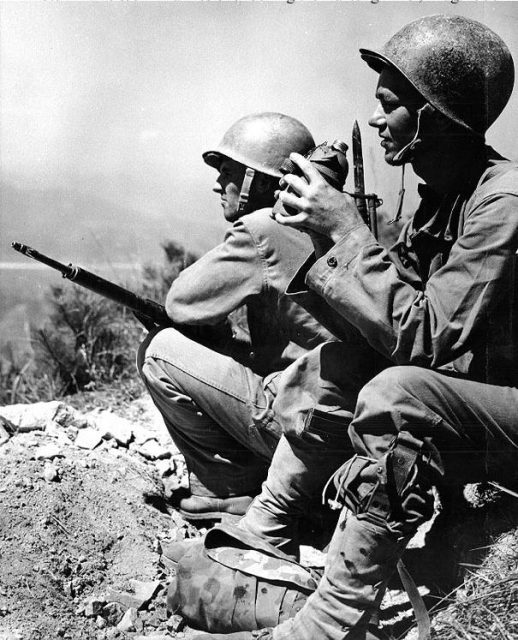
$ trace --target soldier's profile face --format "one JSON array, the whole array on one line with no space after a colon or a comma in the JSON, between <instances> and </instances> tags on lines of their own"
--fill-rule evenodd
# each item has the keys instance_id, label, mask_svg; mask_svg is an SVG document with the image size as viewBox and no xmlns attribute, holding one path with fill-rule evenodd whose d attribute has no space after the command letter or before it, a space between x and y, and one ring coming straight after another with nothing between
<instances>
[{"instance_id":1,"label":"soldier's profile face","mask_svg":"<svg viewBox=\"0 0 518 640\"><path fill-rule=\"evenodd\" d=\"M377 108L369 120L369 124L377 129L381 140L381 145L385 152L385 161L389 164L395 165L400 164L394 159L397 153L413 140L417 126L417 110L422 104L423 100L405 79L398 73L386 67L380 74L376 92L378 103Z\"/></svg>"},{"instance_id":2,"label":"soldier's profile face","mask_svg":"<svg viewBox=\"0 0 518 640\"><path fill-rule=\"evenodd\" d=\"M219 167L219 175L213 188L214 192L220 194L222 207L225 219L230 222L238 220L239 198L245 171L245 166L229 158L224 158Z\"/></svg>"}]
</instances>

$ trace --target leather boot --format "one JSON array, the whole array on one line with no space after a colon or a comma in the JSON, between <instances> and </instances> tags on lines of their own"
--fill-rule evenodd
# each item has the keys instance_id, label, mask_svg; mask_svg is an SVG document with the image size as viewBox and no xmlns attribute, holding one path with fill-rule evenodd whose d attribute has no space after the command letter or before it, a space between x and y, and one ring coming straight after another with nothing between
<instances>
[{"instance_id":1,"label":"leather boot","mask_svg":"<svg viewBox=\"0 0 518 640\"><path fill-rule=\"evenodd\" d=\"M316 592L309 597L301 611L293 618L282 623L273 630L273 640L363 640L372 636L368 626L374 613L378 610L387 582L393 573L409 538L399 537L384 526L375 524L344 509L329 548L325 572Z\"/></svg>"},{"instance_id":2,"label":"leather boot","mask_svg":"<svg viewBox=\"0 0 518 640\"><path fill-rule=\"evenodd\" d=\"M252 501L252 496L238 496L225 498L221 498L205 496L190 495L179 500L177 507L179 512L185 520L192 521L198 521L209 520L220 521L229 515L237 517L242 517L246 512Z\"/></svg>"}]
</instances>

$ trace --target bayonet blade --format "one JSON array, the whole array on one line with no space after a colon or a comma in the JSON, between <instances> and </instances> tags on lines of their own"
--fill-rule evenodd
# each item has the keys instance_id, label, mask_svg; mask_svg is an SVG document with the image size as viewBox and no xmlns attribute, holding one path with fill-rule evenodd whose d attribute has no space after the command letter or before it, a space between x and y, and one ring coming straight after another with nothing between
<instances>
[{"instance_id":1,"label":"bayonet blade","mask_svg":"<svg viewBox=\"0 0 518 640\"><path fill-rule=\"evenodd\" d=\"M365 222L369 225L369 218L367 206L365 198L365 187L363 161L362 144L360 128L357 121L355 119L352 132L352 146L353 160L354 180L355 194L362 197L356 197L356 204L359 212Z\"/></svg>"}]
</instances>

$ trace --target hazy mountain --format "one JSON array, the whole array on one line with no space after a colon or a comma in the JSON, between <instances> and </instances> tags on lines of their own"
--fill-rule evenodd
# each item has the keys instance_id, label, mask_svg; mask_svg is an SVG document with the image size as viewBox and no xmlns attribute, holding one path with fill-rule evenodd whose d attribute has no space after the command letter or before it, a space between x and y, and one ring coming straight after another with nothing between
<instances>
[{"instance_id":1,"label":"hazy mountain","mask_svg":"<svg viewBox=\"0 0 518 640\"><path fill-rule=\"evenodd\" d=\"M217 243L222 236L221 220L210 212L200 219L193 214L191 206L183 205L183 211L177 208L173 215L165 211L164 207L145 210L145 203L139 202L139 208L115 204L119 185L115 185L109 199L96 194L91 182L83 188L26 188L17 184L4 181L0 183L0 262L24 261L23 257L13 251L9 243L16 241L31 245L42 253L47 253L58 259L89 264L131 262L145 262L160 258L160 243L165 240L174 239L189 249L200 252ZM119 199L123 202L133 199L125 191ZM206 188L204 195L215 198ZM217 201L213 205L217 212Z\"/></svg>"}]
</instances>

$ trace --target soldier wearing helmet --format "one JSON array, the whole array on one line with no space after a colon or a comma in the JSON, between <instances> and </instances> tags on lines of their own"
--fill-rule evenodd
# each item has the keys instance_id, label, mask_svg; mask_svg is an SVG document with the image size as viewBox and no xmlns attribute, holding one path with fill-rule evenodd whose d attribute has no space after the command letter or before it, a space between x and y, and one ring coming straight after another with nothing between
<instances>
[{"instance_id":1,"label":"soldier wearing helmet","mask_svg":"<svg viewBox=\"0 0 518 640\"><path fill-rule=\"evenodd\" d=\"M140 349L138 359L140 373L174 441L186 459L189 475L189 492L174 494L174 503L186 519L220 519L223 512L242 515L265 477L268 463L278 440L277 428L269 424L275 375L303 353L333 336L299 306L285 297L284 290L299 264L311 253L311 241L296 230L279 227L270 216L280 176L279 167L293 149L304 154L315 145L311 134L301 122L284 114L267 112L245 116L229 128L219 145L203 154L204 161L219 172L214 191L220 195L225 217L232 224L222 243L182 272L172 285L166 300L166 310L176 327L151 333Z\"/></svg>"},{"instance_id":2,"label":"soldier wearing helmet","mask_svg":"<svg viewBox=\"0 0 518 640\"><path fill-rule=\"evenodd\" d=\"M514 259L518 248L518 167L485 144L485 133L504 108L513 88L514 66L507 45L485 25L465 17L437 15L415 20L398 31L381 50L361 49L361 57L379 74L376 95L379 104L369 122L377 130L388 165L410 164L422 180L419 208L403 227L397 243L388 250L381 246L360 217L352 198L329 187L302 156L291 155L306 179L291 175L283 179L291 188L280 193L281 202L297 212L290 217L281 212L276 219L285 226L310 230L328 241L315 243L315 252L287 288L295 300L312 308L324 323L327 315L341 320L343 331L357 330L356 339L325 345L302 357L279 377L273 409L285 432L273 457L267 481L238 526L287 549L290 543L289 525L328 481L326 460L336 452L338 435L350 438L355 452L330 478L332 505L344 507L328 551L326 569L318 587L295 616L272 629L236 634L236 640L330 640L379 637L371 625L388 581L409 539L433 513L433 487L487 480L516 484L518 372L513 297L515 293ZM379 370L368 382L351 386L349 374L359 345L366 343ZM221 636L202 635L203 640Z\"/></svg>"}]
</instances>

